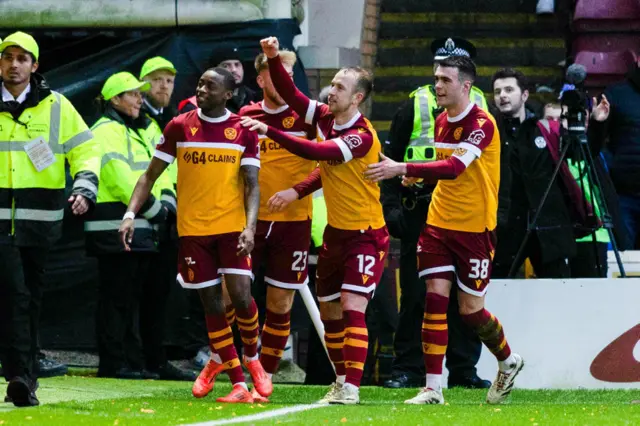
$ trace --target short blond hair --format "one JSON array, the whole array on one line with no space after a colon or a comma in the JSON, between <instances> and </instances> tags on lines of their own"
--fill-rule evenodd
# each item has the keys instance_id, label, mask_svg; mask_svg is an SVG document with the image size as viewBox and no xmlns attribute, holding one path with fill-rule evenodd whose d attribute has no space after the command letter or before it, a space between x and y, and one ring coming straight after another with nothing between
<instances>
[{"instance_id":1,"label":"short blond hair","mask_svg":"<svg viewBox=\"0 0 640 426\"><path fill-rule=\"evenodd\" d=\"M279 55L281 62L285 65L294 66L297 60L297 57L295 53L287 50L280 50ZM260 74L264 70L268 69L268 59L264 53L260 53L256 58L254 64L257 73Z\"/></svg>"}]
</instances>

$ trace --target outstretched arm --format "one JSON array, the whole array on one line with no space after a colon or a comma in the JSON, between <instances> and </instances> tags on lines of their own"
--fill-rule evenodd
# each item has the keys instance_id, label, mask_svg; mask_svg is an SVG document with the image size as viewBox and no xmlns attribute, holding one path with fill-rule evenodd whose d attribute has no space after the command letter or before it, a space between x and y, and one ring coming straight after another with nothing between
<instances>
[{"instance_id":1,"label":"outstretched arm","mask_svg":"<svg viewBox=\"0 0 640 426\"><path fill-rule=\"evenodd\" d=\"M380 153L381 162L369 165L369 170L365 171L365 177L370 180L376 182L398 176L402 176L425 179L429 183L434 183L438 180L451 180L455 179L466 169L467 165L465 161L459 157L450 157L449 159L426 163L415 164L411 163L401 163L393 161ZM474 160L471 157L469 164Z\"/></svg>"},{"instance_id":2,"label":"outstretched arm","mask_svg":"<svg viewBox=\"0 0 640 426\"><path fill-rule=\"evenodd\" d=\"M342 140L338 138L318 143L294 136L269 126L266 135L273 140L277 142L283 147L293 154L306 159L319 161L338 160L345 160L349 157L344 155L344 150L348 151L348 149ZM340 145L344 145L342 148Z\"/></svg>"},{"instance_id":3,"label":"outstretched arm","mask_svg":"<svg viewBox=\"0 0 640 426\"><path fill-rule=\"evenodd\" d=\"M351 152L345 143L341 138L337 138L319 143L294 136L278 130L252 118L246 116L242 118L241 124L245 127L252 131L256 131L259 135L265 135L279 144L293 154L308 160L324 161L333 160L343 160L346 162L353 158Z\"/></svg>"}]
</instances>

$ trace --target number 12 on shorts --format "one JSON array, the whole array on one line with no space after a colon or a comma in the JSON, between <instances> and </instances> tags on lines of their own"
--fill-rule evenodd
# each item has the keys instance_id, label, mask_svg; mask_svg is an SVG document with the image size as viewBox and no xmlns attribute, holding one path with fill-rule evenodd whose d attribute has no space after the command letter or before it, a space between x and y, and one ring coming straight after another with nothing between
<instances>
[{"instance_id":1,"label":"number 12 on shorts","mask_svg":"<svg viewBox=\"0 0 640 426\"><path fill-rule=\"evenodd\" d=\"M359 273L370 276L374 276L374 273L372 269L375 265L376 260L374 256L368 255L359 254L357 256L359 264Z\"/></svg>"},{"instance_id":2,"label":"number 12 on shorts","mask_svg":"<svg viewBox=\"0 0 640 426\"><path fill-rule=\"evenodd\" d=\"M490 263L489 259L481 259L483 260L475 259L470 259L469 262L471 267L471 271L469 275L469 279L486 279L488 276L489 267Z\"/></svg>"}]
</instances>

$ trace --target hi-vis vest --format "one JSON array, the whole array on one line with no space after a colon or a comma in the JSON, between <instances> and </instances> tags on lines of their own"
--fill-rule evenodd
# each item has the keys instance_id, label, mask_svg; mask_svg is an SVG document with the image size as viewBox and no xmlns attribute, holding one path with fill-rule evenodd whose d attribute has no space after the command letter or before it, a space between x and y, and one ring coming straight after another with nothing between
<instances>
[{"instance_id":1,"label":"hi-vis vest","mask_svg":"<svg viewBox=\"0 0 640 426\"><path fill-rule=\"evenodd\" d=\"M436 160L436 151L434 143L435 111L437 108L434 86L430 85L426 85L416 90L409 95L414 99L414 116L413 129L410 138L409 144L405 151L404 162L428 162ZM471 101L487 112L487 103L482 91L473 85L470 94Z\"/></svg>"},{"instance_id":2,"label":"hi-vis vest","mask_svg":"<svg viewBox=\"0 0 640 426\"><path fill-rule=\"evenodd\" d=\"M85 223L87 250L91 254L114 253L123 251L118 232L119 227L139 178L147 169L154 152L152 148L153 144L149 139L153 137L154 132L147 132L147 129L137 131L126 126L114 111L107 113L96 122L92 128L95 139L102 148L100 186L96 207L92 215ZM174 188L167 173L163 173L153 187L150 197L140 210L141 217L135 218L135 231L131 247L133 251L157 251L158 236L154 226L148 221L160 217L162 206L160 201L163 195L170 195L168 188ZM174 202L175 206L175 193L171 192Z\"/></svg>"},{"instance_id":3,"label":"hi-vis vest","mask_svg":"<svg viewBox=\"0 0 640 426\"><path fill-rule=\"evenodd\" d=\"M65 171L65 161L69 162L71 175L74 179L72 194L81 195L88 199L91 203L95 202L98 190L99 160L99 151L86 124L70 102L62 95L43 86L34 87L40 83L32 78L31 87L41 99L37 105L25 108L16 121L3 105L0 115L0 244L11 244L19 246L48 246L61 237L64 208L68 204L65 195L66 176ZM30 102L29 96L25 102Z\"/></svg>"}]
</instances>

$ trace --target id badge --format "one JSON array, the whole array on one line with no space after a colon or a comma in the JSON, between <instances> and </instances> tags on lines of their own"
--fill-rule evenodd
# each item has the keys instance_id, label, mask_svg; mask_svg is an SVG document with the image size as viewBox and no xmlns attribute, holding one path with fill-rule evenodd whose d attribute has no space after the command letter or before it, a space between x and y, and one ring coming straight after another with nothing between
<instances>
[{"instance_id":1,"label":"id badge","mask_svg":"<svg viewBox=\"0 0 640 426\"><path fill-rule=\"evenodd\" d=\"M48 143L41 137L40 137L25 145L25 150L32 163L38 172L40 172L55 163L56 158Z\"/></svg>"}]
</instances>

